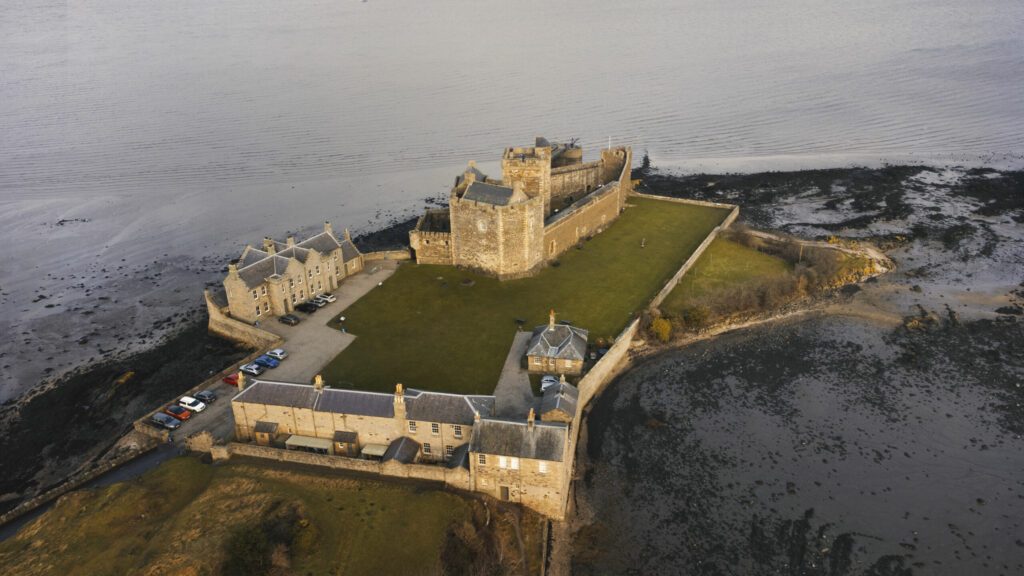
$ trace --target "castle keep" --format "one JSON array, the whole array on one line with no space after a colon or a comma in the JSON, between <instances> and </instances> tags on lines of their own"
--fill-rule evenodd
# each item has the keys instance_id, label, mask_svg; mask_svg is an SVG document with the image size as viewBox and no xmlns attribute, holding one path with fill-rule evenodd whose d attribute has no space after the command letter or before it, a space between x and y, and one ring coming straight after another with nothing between
<instances>
[{"instance_id":1,"label":"castle keep","mask_svg":"<svg viewBox=\"0 0 1024 576\"><path fill-rule=\"evenodd\" d=\"M553 143L537 137L534 147L507 147L502 156L502 179L492 179L477 169L473 161L457 179L451 189L448 209L428 210L410 233L410 244L418 263L462 266L505 279L528 276L580 241L600 232L620 214L630 190L631 150L628 146L603 149L599 160L583 163L583 150L574 144Z\"/></svg>"}]
</instances>

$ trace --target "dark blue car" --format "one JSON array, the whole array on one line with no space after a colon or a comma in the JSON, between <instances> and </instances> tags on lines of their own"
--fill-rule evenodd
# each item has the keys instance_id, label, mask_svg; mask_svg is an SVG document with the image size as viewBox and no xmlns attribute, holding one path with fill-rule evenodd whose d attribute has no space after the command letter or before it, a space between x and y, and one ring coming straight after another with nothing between
<instances>
[{"instance_id":1,"label":"dark blue car","mask_svg":"<svg viewBox=\"0 0 1024 576\"><path fill-rule=\"evenodd\" d=\"M280 362L266 355L262 355L254 360L254 363L260 366L267 368L275 368L279 366Z\"/></svg>"}]
</instances>

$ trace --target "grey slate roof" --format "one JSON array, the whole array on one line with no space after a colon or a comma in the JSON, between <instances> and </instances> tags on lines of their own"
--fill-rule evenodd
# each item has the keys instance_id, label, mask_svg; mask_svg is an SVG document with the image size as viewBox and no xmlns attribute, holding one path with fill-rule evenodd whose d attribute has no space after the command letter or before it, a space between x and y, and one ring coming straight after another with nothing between
<instances>
[{"instance_id":1,"label":"grey slate roof","mask_svg":"<svg viewBox=\"0 0 1024 576\"><path fill-rule=\"evenodd\" d=\"M494 410L494 396L467 396L452 394L428 392L409 389L405 396L407 417L409 420L439 422L454 424L472 425L474 421L474 412L480 412L481 416L490 416Z\"/></svg>"},{"instance_id":2,"label":"grey slate roof","mask_svg":"<svg viewBox=\"0 0 1024 576\"><path fill-rule=\"evenodd\" d=\"M394 394L326 388L320 394L310 385L257 380L253 380L252 384L233 398L238 401L310 409L317 411L387 418L394 418ZM490 416L494 410L494 396L469 396L411 390L405 392L407 418L411 420L470 425L474 424L474 411L479 411L482 417Z\"/></svg>"},{"instance_id":3,"label":"grey slate roof","mask_svg":"<svg viewBox=\"0 0 1024 576\"><path fill-rule=\"evenodd\" d=\"M254 433L263 433L272 434L276 433L279 424L275 422L257 421L254 427Z\"/></svg>"},{"instance_id":4,"label":"grey slate roof","mask_svg":"<svg viewBox=\"0 0 1024 576\"><path fill-rule=\"evenodd\" d=\"M508 204L513 193L513 188L480 182L474 182L468 188L463 197L464 199L479 202L496 205L503 206Z\"/></svg>"},{"instance_id":5,"label":"grey slate roof","mask_svg":"<svg viewBox=\"0 0 1024 576\"><path fill-rule=\"evenodd\" d=\"M535 327L527 348L527 355L561 359L580 360L584 358L587 346L588 331L575 327L559 324L553 326L547 325Z\"/></svg>"},{"instance_id":6,"label":"grey slate roof","mask_svg":"<svg viewBox=\"0 0 1024 576\"><path fill-rule=\"evenodd\" d=\"M477 168L474 166L470 166L461 174L456 177L456 187L465 179L465 173L471 173L474 175L475 181L480 182L486 182L487 176Z\"/></svg>"},{"instance_id":7,"label":"grey slate roof","mask_svg":"<svg viewBox=\"0 0 1024 576\"><path fill-rule=\"evenodd\" d=\"M542 415L555 410L560 410L571 416L575 416L578 399L578 389L569 383L560 383L550 387L543 393L540 408L540 414Z\"/></svg>"},{"instance_id":8,"label":"grey slate roof","mask_svg":"<svg viewBox=\"0 0 1024 576\"><path fill-rule=\"evenodd\" d=\"M420 450L420 444L410 438L403 436L391 442L381 459L385 462L393 459L406 464L414 462Z\"/></svg>"},{"instance_id":9,"label":"grey slate roof","mask_svg":"<svg viewBox=\"0 0 1024 576\"><path fill-rule=\"evenodd\" d=\"M448 468L455 468L462 467L468 469L469 467L468 457L469 453L469 443L465 443L454 449L452 456L448 459L446 464Z\"/></svg>"},{"instance_id":10,"label":"grey slate roof","mask_svg":"<svg viewBox=\"0 0 1024 576\"><path fill-rule=\"evenodd\" d=\"M535 422L531 428L525 421L489 420L482 420L474 425L470 448L471 452L495 455L563 462L563 451L568 441L568 425L559 423Z\"/></svg>"},{"instance_id":11,"label":"grey slate roof","mask_svg":"<svg viewBox=\"0 0 1024 576\"><path fill-rule=\"evenodd\" d=\"M309 254L309 250L315 250L325 256L340 248L342 253L342 259L347 262L357 258L360 254L358 250L350 240L339 240L330 233L324 231L292 247L274 240L275 254L271 256L268 252L248 246L244 249L238 265L238 273L248 288L254 288L260 285L270 276L284 272L290 258L294 258L305 264Z\"/></svg>"},{"instance_id":12,"label":"grey slate roof","mask_svg":"<svg viewBox=\"0 0 1024 576\"><path fill-rule=\"evenodd\" d=\"M353 444L357 443L358 439L358 435L356 432L346 431L335 431L333 438L334 443L335 442Z\"/></svg>"}]
</instances>

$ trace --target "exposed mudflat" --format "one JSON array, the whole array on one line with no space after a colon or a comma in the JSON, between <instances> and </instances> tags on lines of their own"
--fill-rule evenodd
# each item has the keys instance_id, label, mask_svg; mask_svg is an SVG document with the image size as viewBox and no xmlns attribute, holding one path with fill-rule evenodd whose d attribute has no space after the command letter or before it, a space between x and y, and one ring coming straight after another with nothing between
<instances>
[{"instance_id":1,"label":"exposed mudflat","mask_svg":"<svg viewBox=\"0 0 1024 576\"><path fill-rule=\"evenodd\" d=\"M586 420L588 443L581 448L572 566L577 574L1024 574L1024 326L1020 322L1024 260L1020 173L895 167L876 171L861 169L770 175L661 177L661 192L742 203L744 217L756 224L819 238L832 235L870 239L884 246L899 270L839 297L824 313L733 332L646 360L623 375L595 402Z\"/></svg>"}]
</instances>

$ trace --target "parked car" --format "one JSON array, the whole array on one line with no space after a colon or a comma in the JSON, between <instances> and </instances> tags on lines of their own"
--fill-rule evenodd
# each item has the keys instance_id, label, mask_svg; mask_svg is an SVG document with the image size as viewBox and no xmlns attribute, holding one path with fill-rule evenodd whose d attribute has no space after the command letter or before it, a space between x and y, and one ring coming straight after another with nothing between
<instances>
[{"instance_id":1,"label":"parked car","mask_svg":"<svg viewBox=\"0 0 1024 576\"><path fill-rule=\"evenodd\" d=\"M290 326L294 326L300 323L300 318L296 316L291 314L281 316L277 318L279 322Z\"/></svg>"},{"instance_id":2,"label":"parked car","mask_svg":"<svg viewBox=\"0 0 1024 576\"><path fill-rule=\"evenodd\" d=\"M246 374L253 376L260 376L266 369L262 366L255 363L251 363L240 366L240 371Z\"/></svg>"},{"instance_id":3,"label":"parked car","mask_svg":"<svg viewBox=\"0 0 1024 576\"><path fill-rule=\"evenodd\" d=\"M196 398L189 396L180 397L178 404L182 407L187 409L192 412L199 413L206 409L206 404Z\"/></svg>"},{"instance_id":4,"label":"parked car","mask_svg":"<svg viewBox=\"0 0 1024 576\"><path fill-rule=\"evenodd\" d=\"M296 310L307 314L311 314L317 311L319 308L315 305L309 302L304 302L296 305L295 308Z\"/></svg>"},{"instance_id":5,"label":"parked car","mask_svg":"<svg viewBox=\"0 0 1024 576\"><path fill-rule=\"evenodd\" d=\"M237 387L238 383L238 373L234 372L222 378L222 381L230 386ZM196 397L199 398L198 394Z\"/></svg>"},{"instance_id":6,"label":"parked car","mask_svg":"<svg viewBox=\"0 0 1024 576\"><path fill-rule=\"evenodd\" d=\"M279 348L268 351L265 355L268 356L279 361L283 360L288 357L287 353L284 349Z\"/></svg>"},{"instance_id":7,"label":"parked car","mask_svg":"<svg viewBox=\"0 0 1024 576\"><path fill-rule=\"evenodd\" d=\"M254 360L253 363L259 366L266 368L275 368L279 366L280 362L277 360L266 355L262 355Z\"/></svg>"},{"instance_id":8,"label":"parked car","mask_svg":"<svg viewBox=\"0 0 1024 576\"><path fill-rule=\"evenodd\" d=\"M316 307L317 309L322 308L327 305L326 301L317 297L308 301L308 303Z\"/></svg>"},{"instance_id":9,"label":"parked car","mask_svg":"<svg viewBox=\"0 0 1024 576\"><path fill-rule=\"evenodd\" d=\"M208 405L211 404L217 400L217 395L213 392L209 390L204 390L195 394L195 398L199 400ZM237 374L235 374L235 385L237 385Z\"/></svg>"},{"instance_id":10,"label":"parked car","mask_svg":"<svg viewBox=\"0 0 1024 576\"><path fill-rule=\"evenodd\" d=\"M183 407L175 405L165 407L164 413L183 422L189 419L192 415L191 411Z\"/></svg>"},{"instance_id":11,"label":"parked car","mask_svg":"<svg viewBox=\"0 0 1024 576\"><path fill-rule=\"evenodd\" d=\"M548 389L549 387L554 386L559 384L559 378L552 375L544 375L541 380L541 390L542 392Z\"/></svg>"},{"instance_id":12,"label":"parked car","mask_svg":"<svg viewBox=\"0 0 1024 576\"><path fill-rule=\"evenodd\" d=\"M337 298L330 293L323 293L325 294L321 294L318 298L325 300L329 303L337 302Z\"/></svg>"},{"instance_id":13,"label":"parked car","mask_svg":"<svg viewBox=\"0 0 1024 576\"><path fill-rule=\"evenodd\" d=\"M159 412L154 414L151 419L152 422L158 426L165 428L169 430L174 430L180 427L181 423L178 419L163 412Z\"/></svg>"}]
</instances>

